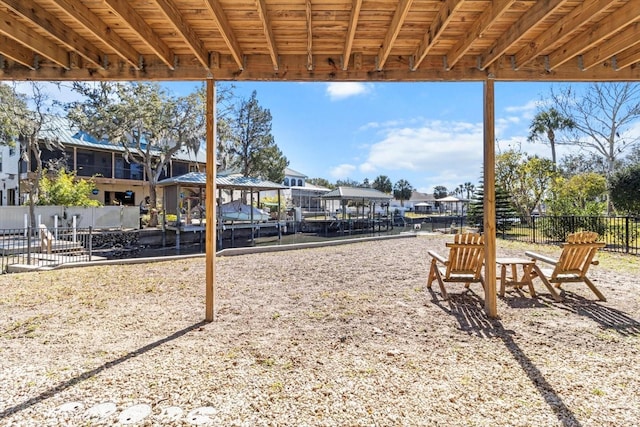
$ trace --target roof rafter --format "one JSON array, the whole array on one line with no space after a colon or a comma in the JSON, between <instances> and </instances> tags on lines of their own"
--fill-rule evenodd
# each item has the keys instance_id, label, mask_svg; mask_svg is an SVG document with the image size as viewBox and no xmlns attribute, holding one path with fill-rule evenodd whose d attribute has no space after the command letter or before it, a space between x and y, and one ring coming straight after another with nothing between
<instances>
[{"instance_id":1,"label":"roof rafter","mask_svg":"<svg viewBox=\"0 0 640 427\"><path fill-rule=\"evenodd\" d=\"M233 58L240 69L244 69L243 53L238 43L234 33L229 23L226 15L218 0L207 0L205 3L213 14L216 25L227 46L230 50Z\"/></svg>"},{"instance_id":2,"label":"roof rafter","mask_svg":"<svg viewBox=\"0 0 640 427\"><path fill-rule=\"evenodd\" d=\"M313 41L312 18L312 9L310 0L306 0L305 3L306 20L307 36L307 70L313 70Z\"/></svg>"},{"instance_id":3,"label":"roof rafter","mask_svg":"<svg viewBox=\"0 0 640 427\"><path fill-rule=\"evenodd\" d=\"M606 44L597 47L583 54L582 63L582 69L585 70L590 68L605 60L610 58L628 48L640 43L640 38L638 38L640 23L636 22L614 36L608 39Z\"/></svg>"},{"instance_id":4,"label":"roof rafter","mask_svg":"<svg viewBox=\"0 0 640 427\"><path fill-rule=\"evenodd\" d=\"M634 64L640 62L640 44L638 44L630 49L628 49L615 56L615 70L621 70Z\"/></svg>"},{"instance_id":5,"label":"roof rafter","mask_svg":"<svg viewBox=\"0 0 640 427\"><path fill-rule=\"evenodd\" d=\"M401 0L398 4L390 25L378 53L378 61L377 70L381 71L384 67L394 43L399 33L403 23L414 0Z\"/></svg>"},{"instance_id":6,"label":"roof rafter","mask_svg":"<svg viewBox=\"0 0 640 427\"><path fill-rule=\"evenodd\" d=\"M422 62L448 25L457 9L464 3L464 0L446 0L441 6L436 17L430 25L420 44L413 55L413 62L411 68L413 72Z\"/></svg>"},{"instance_id":7,"label":"roof rafter","mask_svg":"<svg viewBox=\"0 0 640 427\"><path fill-rule=\"evenodd\" d=\"M4 23L0 28L0 32L19 43L68 70L70 68L69 61L69 55L67 51L45 37L33 31L27 26L13 16L5 12L0 10L0 21Z\"/></svg>"},{"instance_id":8,"label":"roof rafter","mask_svg":"<svg viewBox=\"0 0 640 427\"><path fill-rule=\"evenodd\" d=\"M175 66L174 54L164 41L159 38L150 27L135 10L130 5L129 1L125 0L104 0L105 4L110 8L113 13L117 15L133 30L137 33L145 44L154 51L157 56L166 63L169 68L173 70Z\"/></svg>"},{"instance_id":9,"label":"roof rafter","mask_svg":"<svg viewBox=\"0 0 640 427\"><path fill-rule=\"evenodd\" d=\"M489 8L484 10L479 18L474 23L472 27L458 43L447 53L446 57L447 69L450 70L466 53L471 47L475 40L483 37L484 33L514 4L516 0L498 0L490 2Z\"/></svg>"},{"instance_id":10,"label":"roof rafter","mask_svg":"<svg viewBox=\"0 0 640 427\"><path fill-rule=\"evenodd\" d=\"M549 70L555 69L577 55L581 54L597 45L618 31L638 19L638 6L636 2L630 1L600 21L595 24L585 33L581 33L579 37L572 38L570 42L560 47L548 55Z\"/></svg>"},{"instance_id":11,"label":"roof rafter","mask_svg":"<svg viewBox=\"0 0 640 427\"><path fill-rule=\"evenodd\" d=\"M158 5L164 14L194 54L196 58L204 68L209 69L209 52L204 47L202 42L190 26L185 21L180 13L171 1L163 0L154 0Z\"/></svg>"},{"instance_id":12,"label":"roof rafter","mask_svg":"<svg viewBox=\"0 0 640 427\"><path fill-rule=\"evenodd\" d=\"M483 70L504 54L513 44L518 42L528 31L564 4L567 0L546 0L542 1L538 1L517 20L481 57L479 68Z\"/></svg>"},{"instance_id":13,"label":"roof rafter","mask_svg":"<svg viewBox=\"0 0 640 427\"><path fill-rule=\"evenodd\" d=\"M362 4L362 0L353 0L349 23L345 44L343 52L343 60L342 69L347 70L349 64L353 43L355 36L358 21Z\"/></svg>"},{"instance_id":14,"label":"roof rafter","mask_svg":"<svg viewBox=\"0 0 640 427\"><path fill-rule=\"evenodd\" d=\"M139 62L139 53L104 23L90 10L85 5L80 2L69 0L52 0L57 6L103 42L110 47L124 60L136 69L140 69Z\"/></svg>"},{"instance_id":15,"label":"roof rafter","mask_svg":"<svg viewBox=\"0 0 640 427\"><path fill-rule=\"evenodd\" d=\"M536 40L526 45L515 54L513 62L516 70L521 67L529 63L545 49L553 48L563 43L573 34L579 30L581 26L601 13L611 3L610 0L589 0L582 3L575 8L567 15L560 19L547 30L542 33Z\"/></svg>"},{"instance_id":16,"label":"roof rafter","mask_svg":"<svg viewBox=\"0 0 640 427\"><path fill-rule=\"evenodd\" d=\"M36 3L27 4L22 0L0 0L0 3L5 5L22 18L36 24L68 49L76 52L95 66L102 67L101 58L102 53L78 34L71 29L63 30L65 26L59 19L40 6Z\"/></svg>"},{"instance_id":17,"label":"roof rafter","mask_svg":"<svg viewBox=\"0 0 640 427\"><path fill-rule=\"evenodd\" d=\"M268 16L267 11L265 0L258 0L257 3L258 14L261 22L262 22L265 38L270 55L273 63L274 69L276 72L278 69L278 54L272 29Z\"/></svg>"},{"instance_id":18,"label":"roof rafter","mask_svg":"<svg viewBox=\"0 0 640 427\"><path fill-rule=\"evenodd\" d=\"M9 38L3 35L0 35L0 53L10 59L26 67L32 71L36 69L34 52L29 49ZM0 68L4 68L4 58L2 58L3 67ZM1 70L0 75L2 75Z\"/></svg>"}]
</instances>

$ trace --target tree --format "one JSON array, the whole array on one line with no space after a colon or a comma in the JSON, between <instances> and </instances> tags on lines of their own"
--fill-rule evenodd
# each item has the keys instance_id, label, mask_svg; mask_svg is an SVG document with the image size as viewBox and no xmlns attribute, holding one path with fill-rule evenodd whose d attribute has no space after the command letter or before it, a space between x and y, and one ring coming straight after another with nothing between
<instances>
[{"instance_id":1,"label":"tree","mask_svg":"<svg viewBox=\"0 0 640 427\"><path fill-rule=\"evenodd\" d=\"M375 178L371 187L379 191L387 194L391 194L393 188L392 185L391 180L385 175L379 175L379 176Z\"/></svg>"},{"instance_id":2,"label":"tree","mask_svg":"<svg viewBox=\"0 0 640 427\"><path fill-rule=\"evenodd\" d=\"M611 197L615 207L630 214L636 215L640 213L640 163L620 169L609 178L609 186Z\"/></svg>"},{"instance_id":3,"label":"tree","mask_svg":"<svg viewBox=\"0 0 640 427\"><path fill-rule=\"evenodd\" d=\"M331 189L335 189L335 185L331 183L327 180L324 178L311 178L306 180L306 182L314 185L323 187Z\"/></svg>"},{"instance_id":4,"label":"tree","mask_svg":"<svg viewBox=\"0 0 640 427\"><path fill-rule=\"evenodd\" d=\"M512 149L496 156L496 187L501 186L512 198L513 204L521 217L529 218L543 200L551 184L555 174L551 160L541 158L537 156L527 156L523 153Z\"/></svg>"},{"instance_id":5,"label":"tree","mask_svg":"<svg viewBox=\"0 0 640 427\"><path fill-rule=\"evenodd\" d=\"M434 193L433 191L434 198L438 199L446 197L448 195L448 191L446 187L444 186L435 186L434 189Z\"/></svg>"},{"instance_id":6,"label":"tree","mask_svg":"<svg viewBox=\"0 0 640 427\"><path fill-rule=\"evenodd\" d=\"M266 179L270 177L282 177L277 182L281 182L284 178L284 169L290 164L277 147L271 132L272 126L271 122L272 118L270 111L261 107L257 99L257 92L253 91L250 98L240 100L229 121L229 151L232 157L230 164L245 176L255 176ZM275 170L269 168L276 168Z\"/></svg>"},{"instance_id":7,"label":"tree","mask_svg":"<svg viewBox=\"0 0 640 427\"><path fill-rule=\"evenodd\" d=\"M589 152L585 153L568 154L562 157L557 170L563 177L568 178L577 174L593 172L605 176L607 168L602 158L594 153Z\"/></svg>"},{"instance_id":8,"label":"tree","mask_svg":"<svg viewBox=\"0 0 640 427\"><path fill-rule=\"evenodd\" d=\"M401 179L395 183L393 189L393 194L395 199L399 200L402 206L404 206L404 200L410 200L413 190L413 188L407 180Z\"/></svg>"},{"instance_id":9,"label":"tree","mask_svg":"<svg viewBox=\"0 0 640 427\"><path fill-rule=\"evenodd\" d=\"M475 190L475 185L470 182L465 182L463 186L463 189L466 195L466 199L470 199Z\"/></svg>"},{"instance_id":10,"label":"tree","mask_svg":"<svg viewBox=\"0 0 640 427\"><path fill-rule=\"evenodd\" d=\"M186 149L197 152L205 137L204 98L205 94L202 88L195 92L183 97L173 97L156 83L116 83L102 82L95 84L74 82L73 89L88 98L84 101L71 103L67 106L69 118L79 129L123 148L125 160L143 166L148 181L151 209L157 208L157 196L156 187L159 179L176 152ZM152 217L151 226L156 219Z\"/></svg>"},{"instance_id":11,"label":"tree","mask_svg":"<svg viewBox=\"0 0 640 427\"><path fill-rule=\"evenodd\" d=\"M573 175L569 178L559 177L555 178L550 188L550 196L546 202L548 212L553 215L576 215L589 216L602 215L606 209L606 200L607 184L606 180L602 175L592 172Z\"/></svg>"},{"instance_id":12,"label":"tree","mask_svg":"<svg viewBox=\"0 0 640 427\"><path fill-rule=\"evenodd\" d=\"M570 85L557 92L552 90L551 95L555 105L563 116L570 118L573 122L577 138L574 144L596 154L602 158L606 166L605 178L611 177L615 171L619 160L640 141L640 135L632 132L632 127L640 118L640 84L626 82L622 83L596 83L589 85L588 90L580 98ZM613 208L608 204L608 212Z\"/></svg>"},{"instance_id":13,"label":"tree","mask_svg":"<svg viewBox=\"0 0 640 427\"><path fill-rule=\"evenodd\" d=\"M555 169L557 163L556 152L556 132L574 128L575 126L573 120L560 114L556 109L552 107L547 110L539 111L534 118L529 128L530 132L527 140L531 142L541 140L544 135L551 148L552 157L552 161Z\"/></svg>"},{"instance_id":14,"label":"tree","mask_svg":"<svg viewBox=\"0 0 640 427\"><path fill-rule=\"evenodd\" d=\"M32 172L23 189L28 193L28 200L30 224L33 229L36 225L35 206L39 200L39 184L42 178L44 169L41 154L43 146L51 150L55 148L63 149L62 144L57 140L43 137L46 131L54 131L49 129L47 115L49 108L47 104L48 96L43 90L42 85L30 82L31 96L20 94L14 88L0 83L0 135L4 141L20 140L22 160L27 164L27 170ZM28 101L32 104L33 110L28 109ZM32 167L32 162L35 162L35 168Z\"/></svg>"},{"instance_id":15,"label":"tree","mask_svg":"<svg viewBox=\"0 0 640 427\"><path fill-rule=\"evenodd\" d=\"M75 172L68 172L63 168L53 172L54 177L50 178L48 174L44 174L40 183L40 192L41 196L37 205L83 206L81 207L100 206L100 202L90 198L95 185L92 179L77 179Z\"/></svg>"},{"instance_id":16,"label":"tree","mask_svg":"<svg viewBox=\"0 0 640 427\"><path fill-rule=\"evenodd\" d=\"M345 187L361 187L362 184L359 182L349 178L345 178L347 179L337 180L336 183L336 187L344 186Z\"/></svg>"},{"instance_id":17,"label":"tree","mask_svg":"<svg viewBox=\"0 0 640 427\"><path fill-rule=\"evenodd\" d=\"M511 219L518 216L514 208L511 197L507 191L501 186L496 186L495 191L495 198L496 226L498 231L506 231L510 227L512 223ZM482 231L484 228L484 189L482 184L479 184L473 195L470 199L467 217L469 223L478 226Z\"/></svg>"}]
</instances>

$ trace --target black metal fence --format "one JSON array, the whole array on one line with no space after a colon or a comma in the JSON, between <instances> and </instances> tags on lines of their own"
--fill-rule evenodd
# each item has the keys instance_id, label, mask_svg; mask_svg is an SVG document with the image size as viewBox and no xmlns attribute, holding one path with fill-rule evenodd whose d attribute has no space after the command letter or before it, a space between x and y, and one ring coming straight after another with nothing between
<instances>
[{"instance_id":1,"label":"black metal fence","mask_svg":"<svg viewBox=\"0 0 640 427\"><path fill-rule=\"evenodd\" d=\"M86 229L58 228L54 230L48 230L44 225L38 228L4 229L0 231L0 274L10 271L18 271L22 268L27 269L59 265L65 263L81 262L90 261L92 256L92 235L94 231L90 228Z\"/></svg>"},{"instance_id":2,"label":"black metal fence","mask_svg":"<svg viewBox=\"0 0 640 427\"><path fill-rule=\"evenodd\" d=\"M564 242L569 234L579 231L593 231L598 233L601 241L608 245L603 249L607 251L626 253L639 255L640 223L640 217L568 216L533 216L525 218L511 218L503 221L502 227L498 227L498 237L532 243L549 244L558 244Z\"/></svg>"}]
</instances>

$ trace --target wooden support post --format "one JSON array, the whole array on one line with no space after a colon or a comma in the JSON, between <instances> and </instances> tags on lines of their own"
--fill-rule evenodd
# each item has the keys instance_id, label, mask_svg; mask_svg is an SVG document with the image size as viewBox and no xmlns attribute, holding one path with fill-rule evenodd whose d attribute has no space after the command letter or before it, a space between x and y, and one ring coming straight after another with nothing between
<instances>
[{"instance_id":1,"label":"wooden support post","mask_svg":"<svg viewBox=\"0 0 640 427\"><path fill-rule=\"evenodd\" d=\"M495 194L495 105L494 82L491 78L484 81L484 203L485 266L485 310L490 318L497 318L496 248L496 217Z\"/></svg>"},{"instance_id":2,"label":"wooden support post","mask_svg":"<svg viewBox=\"0 0 640 427\"><path fill-rule=\"evenodd\" d=\"M205 199L206 225L206 275L205 279L206 293L206 309L205 320L208 322L214 321L216 317L215 304L215 267L216 245L216 217L217 219L215 199L216 201L216 187L215 176L216 178L215 121L216 98L215 83L213 79L206 80L206 90L207 94L206 103L206 177Z\"/></svg>"}]
</instances>

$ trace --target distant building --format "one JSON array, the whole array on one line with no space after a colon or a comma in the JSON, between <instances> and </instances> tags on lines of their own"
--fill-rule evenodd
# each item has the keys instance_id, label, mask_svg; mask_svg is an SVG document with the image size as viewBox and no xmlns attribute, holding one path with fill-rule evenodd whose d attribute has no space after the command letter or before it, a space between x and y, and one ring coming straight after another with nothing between
<instances>
[{"instance_id":1,"label":"distant building","mask_svg":"<svg viewBox=\"0 0 640 427\"><path fill-rule=\"evenodd\" d=\"M0 145L0 206L15 206L20 204L19 195L19 161L20 155L18 145L11 147L7 145Z\"/></svg>"},{"instance_id":2,"label":"distant building","mask_svg":"<svg viewBox=\"0 0 640 427\"><path fill-rule=\"evenodd\" d=\"M431 214L435 209L435 198L432 194L422 193L414 190L409 200L404 200L401 204L400 200L393 199L390 204L390 210L399 209L404 208L405 211L412 211L418 213L422 213Z\"/></svg>"},{"instance_id":3,"label":"distant building","mask_svg":"<svg viewBox=\"0 0 640 427\"><path fill-rule=\"evenodd\" d=\"M284 172L285 176L282 184L286 187L304 187L306 182L307 176L301 173L289 168L285 168Z\"/></svg>"},{"instance_id":4,"label":"distant building","mask_svg":"<svg viewBox=\"0 0 640 427\"><path fill-rule=\"evenodd\" d=\"M87 133L74 131L67 118L51 116L50 121L47 125L48 131L43 131L42 138L59 141L64 148L50 150L43 146L41 158L45 166L49 161L64 162L68 171L75 171L78 177L94 178L95 186L94 193L91 197L106 205L118 204L131 206L138 205L148 194L148 180L142 166L132 162L127 162L123 156L124 150L121 146L104 141L98 141ZM197 154L187 150L176 153L159 179L183 175L192 172L201 172L205 170L206 160L206 153L203 147ZM17 157L13 162L19 166L20 179L25 180L35 169L35 160L30 161L31 170L27 170L28 164ZM161 191L158 195L158 200L163 200ZM26 200L26 194L22 194L22 200Z\"/></svg>"}]
</instances>

